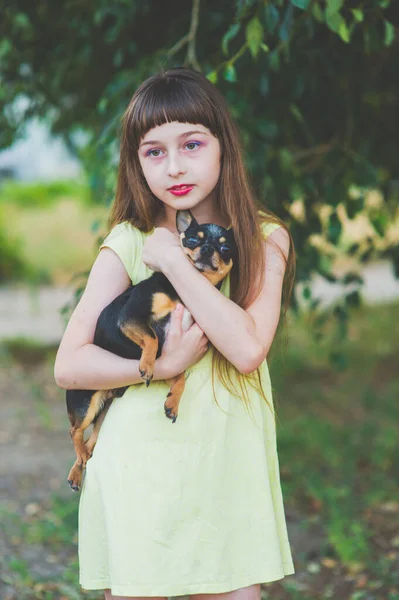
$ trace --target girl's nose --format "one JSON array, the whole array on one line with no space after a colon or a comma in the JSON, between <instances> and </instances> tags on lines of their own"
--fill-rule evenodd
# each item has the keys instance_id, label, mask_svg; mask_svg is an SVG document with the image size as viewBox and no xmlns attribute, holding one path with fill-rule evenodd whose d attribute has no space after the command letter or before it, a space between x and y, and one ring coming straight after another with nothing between
<instances>
[{"instance_id":1,"label":"girl's nose","mask_svg":"<svg viewBox=\"0 0 399 600\"><path fill-rule=\"evenodd\" d=\"M183 159L176 153L170 153L168 159L167 172L169 176L174 177L178 176L178 175L187 172L184 166Z\"/></svg>"}]
</instances>

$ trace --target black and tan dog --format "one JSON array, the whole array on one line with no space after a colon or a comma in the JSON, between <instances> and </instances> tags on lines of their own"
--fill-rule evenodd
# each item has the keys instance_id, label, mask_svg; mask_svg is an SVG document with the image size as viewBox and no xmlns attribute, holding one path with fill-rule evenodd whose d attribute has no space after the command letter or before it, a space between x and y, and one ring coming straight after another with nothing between
<instances>
[{"instance_id":1,"label":"black and tan dog","mask_svg":"<svg viewBox=\"0 0 399 600\"><path fill-rule=\"evenodd\" d=\"M104 308L98 318L93 343L121 357L138 360L141 377L148 387L153 376L154 361L161 355L162 349L170 324L171 314L180 300L174 288L162 272L154 272L150 277L129 288ZM229 272L236 257L236 249L233 232L215 224L198 224L190 211L176 211L176 226L179 233L182 249L196 268L203 273L212 284L220 288L222 281ZM83 471L96 443L99 431L108 409L114 398L121 397L129 386L108 390L66 390L67 409L71 425L70 433L76 452L77 458L68 476L68 482L73 490L79 491ZM185 374L166 380L171 387L164 405L165 414L173 423L177 420L179 403L185 386ZM185 309L183 329L187 328L193 321L189 312ZM94 426L88 440L84 441L84 432L92 423Z\"/></svg>"}]
</instances>

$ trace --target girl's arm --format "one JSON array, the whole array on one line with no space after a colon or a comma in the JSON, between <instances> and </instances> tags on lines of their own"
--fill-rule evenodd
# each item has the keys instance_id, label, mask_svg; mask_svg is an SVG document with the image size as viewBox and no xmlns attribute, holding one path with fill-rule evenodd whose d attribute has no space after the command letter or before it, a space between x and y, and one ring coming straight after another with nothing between
<instances>
[{"instance_id":1,"label":"girl's arm","mask_svg":"<svg viewBox=\"0 0 399 600\"><path fill-rule=\"evenodd\" d=\"M65 389L91 389L95 390L110 389L143 382L140 376L138 365L139 361L120 357L93 344L94 334L98 317L104 307L130 286L130 279L121 261L112 250L105 248L98 255L94 263L83 295L73 313L64 334L57 353L54 369L54 377L58 386ZM172 372L161 356L155 363L154 372L154 380L167 378L177 373Z\"/></svg>"},{"instance_id":2,"label":"girl's arm","mask_svg":"<svg viewBox=\"0 0 399 600\"><path fill-rule=\"evenodd\" d=\"M278 228L268 236L264 244L266 263L265 281L261 293L252 305L245 310L226 297L203 276L186 258L180 248L165 255L161 269L175 288L183 303L214 346L243 374L248 374L255 370L265 358L271 346L280 318L282 288L285 269L285 263L274 243L278 245L287 257L290 243L288 233L282 228Z\"/></svg>"},{"instance_id":3,"label":"girl's arm","mask_svg":"<svg viewBox=\"0 0 399 600\"><path fill-rule=\"evenodd\" d=\"M75 351L69 358L68 370L57 372L63 366L55 366L54 376L57 384L62 389L76 389L107 390L144 382L139 373L139 360L125 359L109 352L93 344L86 344ZM171 376L171 372L165 368L164 361L160 358L155 361L153 380L162 380L167 379Z\"/></svg>"}]
</instances>

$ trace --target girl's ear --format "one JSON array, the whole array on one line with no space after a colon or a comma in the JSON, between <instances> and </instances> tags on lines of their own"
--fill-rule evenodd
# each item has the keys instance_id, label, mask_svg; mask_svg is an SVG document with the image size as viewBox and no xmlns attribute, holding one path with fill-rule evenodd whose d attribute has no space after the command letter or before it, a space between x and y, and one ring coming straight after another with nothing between
<instances>
[{"instance_id":1,"label":"girl's ear","mask_svg":"<svg viewBox=\"0 0 399 600\"><path fill-rule=\"evenodd\" d=\"M190 210L177 210L176 215L176 227L179 233L185 232L191 225L198 226L198 224L196 220L193 216Z\"/></svg>"}]
</instances>

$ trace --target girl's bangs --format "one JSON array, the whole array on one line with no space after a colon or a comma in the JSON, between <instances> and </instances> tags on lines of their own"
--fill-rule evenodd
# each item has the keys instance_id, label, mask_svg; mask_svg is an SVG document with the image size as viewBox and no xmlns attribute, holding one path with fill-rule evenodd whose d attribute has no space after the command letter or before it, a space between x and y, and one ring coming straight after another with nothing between
<instances>
[{"instance_id":1,"label":"girl's bangs","mask_svg":"<svg viewBox=\"0 0 399 600\"><path fill-rule=\"evenodd\" d=\"M216 128L217 118L212 106L200 87L188 85L182 85L172 80L161 80L145 90L137 98L131 114L131 134L137 149L141 140L149 130L157 126L176 121L183 123L201 124L205 126L213 133L217 133Z\"/></svg>"}]
</instances>

